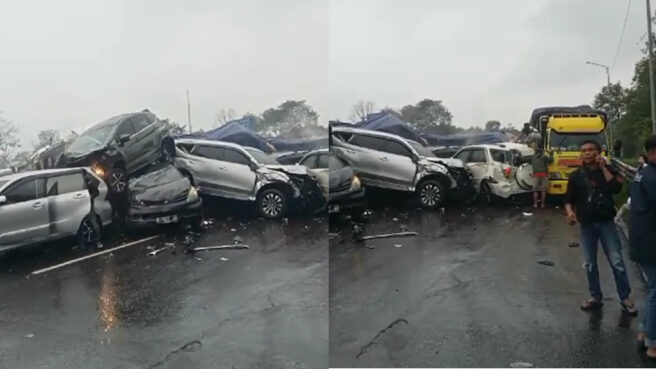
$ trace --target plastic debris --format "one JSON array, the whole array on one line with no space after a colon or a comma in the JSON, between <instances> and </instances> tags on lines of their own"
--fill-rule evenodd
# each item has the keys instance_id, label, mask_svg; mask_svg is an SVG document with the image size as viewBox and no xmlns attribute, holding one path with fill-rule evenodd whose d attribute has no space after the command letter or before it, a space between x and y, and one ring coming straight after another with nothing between
<instances>
[{"instance_id":1,"label":"plastic debris","mask_svg":"<svg viewBox=\"0 0 656 369\"><path fill-rule=\"evenodd\" d=\"M577 242L571 242L567 244L569 245L568 246L572 248L578 247L581 245Z\"/></svg>"},{"instance_id":2,"label":"plastic debris","mask_svg":"<svg viewBox=\"0 0 656 369\"><path fill-rule=\"evenodd\" d=\"M531 216L534 214L530 212L523 212L523 215L526 216Z\"/></svg>"},{"instance_id":3,"label":"plastic debris","mask_svg":"<svg viewBox=\"0 0 656 369\"><path fill-rule=\"evenodd\" d=\"M535 366L531 363L525 362L518 361L520 362L515 362L510 364L510 367L513 368L531 368Z\"/></svg>"},{"instance_id":4,"label":"plastic debris","mask_svg":"<svg viewBox=\"0 0 656 369\"><path fill-rule=\"evenodd\" d=\"M243 239L239 236L238 235L233 238L233 243L236 244L241 244L243 241Z\"/></svg>"},{"instance_id":5,"label":"plastic debris","mask_svg":"<svg viewBox=\"0 0 656 369\"><path fill-rule=\"evenodd\" d=\"M392 233L376 235L365 236L358 239L361 241L384 238L403 237L417 236L419 234L416 232L400 232L396 233Z\"/></svg>"},{"instance_id":6,"label":"plastic debris","mask_svg":"<svg viewBox=\"0 0 656 369\"><path fill-rule=\"evenodd\" d=\"M399 248L403 247L402 246L401 244L395 244L394 247Z\"/></svg>"},{"instance_id":7,"label":"plastic debris","mask_svg":"<svg viewBox=\"0 0 656 369\"><path fill-rule=\"evenodd\" d=\"M553 266L555 265L552 261L546 260L543 260L536 262L541 265L549 266Z\"/></svg>"},{"instance_id":8,"label":"plastic debris","mask_svg":"<svg viewBox=\"0 0 656 369\"><path fill-rule=\"evenodd\" d=\"M223 261L228 261L229 259L225 257L221 257L220 260Z\"/></svg>"},{"instance_id":9,"label":"plastic debris","mask_svg":"<svg viewBox=\"0 0 656 369\"><path fill-rule=\"evenodd\" d=\"M236 232L236 230L237 229L233 228L229 230L232 232Z\"/></svg>"},{"instance_id":10,"label":"plastic debris","mask_svg":"<svg viewBox=\"0 0 656 369\"><path fill-rule=\"evenodd\" d=\"M401 224L400 227L400 231L403 232L408 231L408 229L407 225L403 224Z\"/></svg>"},{"instance_id":11,"label":"plastic debris","mask_svg":"<svg viewBox=\"0 0 656 369\"><path fill-rule=\"evenodd\" d=\"M29 333L25 335L25 338L31 339L32 338L35 336L33 333Z\"/></svg>"},{"instance_id":12,"label":"plastic debris","mask_svg":"<svg viewBox=\"0 0 656 369\"><path fill-rule=\"evenodd\" d=\"M232 245L208 246L204 247L197 247L189 249L189 251L195 251L193 252L200 251L220 250L237 249L249 249L250 247L249 245L239 244L234 244Z\"/></svg>"},{"instance_id":13,"label":"plastic debris","mask_svg":"<svg viewBox=\"0 0 656 369\"><path fill-rule=\"evenodd\" d=\"M99 241L97 244L97 248L100 249L101 249L105 246L101 243Z\"/></svg>"},{"instance_id":14,"label":"plastic debris","mask_svg":"<svg viewBox=\"0 0 656 369\"><path fill-rule=\"evenodd\" d=\"M154 250L148 253L147 255L150 256L155 256L159 253L168 249L172 248L174 246L166 246L159 249Z\"/></svg>"},{"instance_id":15,"label":"plastic debris","mask_svg":"<svg viewBox=\"0 0 656 369\"><path fill-rule=\"evenodd\" d=\"M395 222L397 222L399 219L396 217L395 216L392 220Z\"/></svg>"},{"instance_id":16,"label":"plastic debris","mask_svg":"<svg viewBox=\"0 0 656 369\"><path fill-rule=\"evenodd\" d=\"M289 223L289 219L285 217L283 218L282 219L282 224L284 225L288 225Z\"/></svg>"}]
</instances>

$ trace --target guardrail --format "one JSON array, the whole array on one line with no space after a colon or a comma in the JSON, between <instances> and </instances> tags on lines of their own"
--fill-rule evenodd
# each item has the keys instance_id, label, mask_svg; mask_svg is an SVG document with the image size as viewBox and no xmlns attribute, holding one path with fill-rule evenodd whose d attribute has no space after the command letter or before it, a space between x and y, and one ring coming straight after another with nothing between
<instances>
[{"instance_id":1,"label":"guardrail","mask_svg":"<svg viewBox=\"0 0 656 369\"><path fill-rule=\"evenodd\" d=\"M621 175L626 179L630 181L632 181L637 171L638 170L634 167L629 165L616 158L612 158L611 160L612 164L616 166L620 172Z\"/></svg>"}]
</instances>

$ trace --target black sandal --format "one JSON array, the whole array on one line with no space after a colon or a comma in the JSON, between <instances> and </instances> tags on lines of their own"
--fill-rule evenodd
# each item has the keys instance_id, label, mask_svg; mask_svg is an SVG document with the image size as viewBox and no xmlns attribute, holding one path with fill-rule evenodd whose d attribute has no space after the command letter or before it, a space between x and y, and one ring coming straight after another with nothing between
<instances>
[{"instance_id":1,"label":"black sandal","mask_svg":"<svg viewBox=\"0 0 656 369\"><path fill-rule=\"evenodd\" d=\"M581 310L588 311L599 309L603 306L603 302L600 301L593 298L590 299L585 301L580 306Z\"/></svg>"},{"instance_id":2,"label":"black sandal","mask_svg":"<svg viewBox=\"0 0 656 369\"><path fill-rule=\"evenodd\" d=\"M638 315L638 310L635 305L635 303L633 303L630 305L625 304L624 302L620 302L620 304L622 307L624 313L630 316L634 317Z\"/></svg>"}]
</instances>

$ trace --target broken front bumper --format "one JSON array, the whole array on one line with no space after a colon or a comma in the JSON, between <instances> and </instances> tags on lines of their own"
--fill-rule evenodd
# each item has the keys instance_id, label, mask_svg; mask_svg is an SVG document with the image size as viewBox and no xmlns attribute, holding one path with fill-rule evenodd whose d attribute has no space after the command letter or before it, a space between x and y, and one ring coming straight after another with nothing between
<instances>
[{"instance_id":1,"label":"broken front bumper","mask_svg":"<svg viewBox=\"0 0 656 369\"><path fill-rule=\"evenodd\" d=\"M331 192L329 197L328 208L329 213L333 214L344 213L352 213L361 212L364 208L364 201L365 191L363 188L358 191L346 191L334 193Z\"/></svg>"},{"instance_id":2,"label":"broken front bumper","mask_svg":"<svg viewBox=\"0 0 656 369\"><path fill-rule=\"evenodd\" d=\"M192 202L183 202L172 204L144 206L133 206L129 209L126 221L129 226L136 227L152 225L178 223L201 216L202 201L200 198Z\"/></svg>"}]
</instances>

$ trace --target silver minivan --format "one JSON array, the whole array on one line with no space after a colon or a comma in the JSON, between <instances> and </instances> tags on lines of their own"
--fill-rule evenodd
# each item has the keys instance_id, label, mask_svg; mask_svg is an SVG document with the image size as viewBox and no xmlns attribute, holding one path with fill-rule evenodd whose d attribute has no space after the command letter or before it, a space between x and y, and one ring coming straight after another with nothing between
<instances>
[{"instance_id":1,"label":"silver minivan","mask_svg":"<svg viewBox=\"0 0 656 369\"><path fill-rule=\"evenodd\" d=\"M88 168L70 168L24 172L0 177L0 252L29 244L52 240L70 236L77 236L79 244L85 244L99 241L102 226L110 225L112 218L112 210L107 198L107 187L104 182Z\"/></svg>"}]
</instances>

